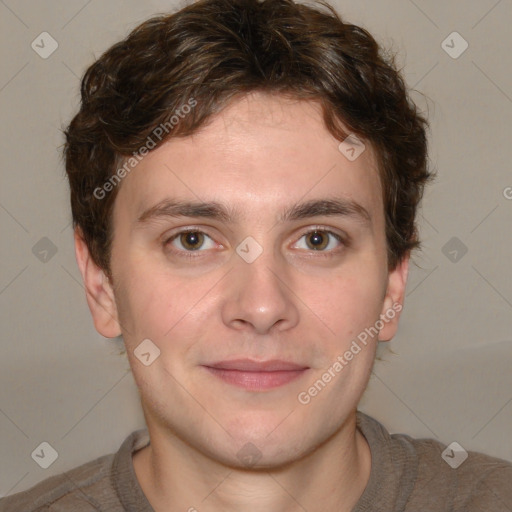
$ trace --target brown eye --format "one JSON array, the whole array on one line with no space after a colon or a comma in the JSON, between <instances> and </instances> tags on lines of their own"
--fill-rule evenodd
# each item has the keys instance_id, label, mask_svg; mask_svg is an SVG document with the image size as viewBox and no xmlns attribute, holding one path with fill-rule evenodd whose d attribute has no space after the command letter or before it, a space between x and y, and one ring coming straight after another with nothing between
<instances>
[{"instance_id":1,"label":"brown eye","mask_svg":"<svg viewBox=\"0 0 512 512\"><path fill-rule=\"evenodd\" d=\"M187 259L190 261L195 260L200 261L199 258L206 258L212 255L212 251L219 247L222 248L222 245L216 244L213 238L199 229L193 228L189 228L176 233L162 243L165 252L171 257Z\"/></svg>"},{"instance_id":2,"label":"brown eye","mask_svg":"<svg viewBox=\"0 0 512 512\"><path fill-rule=\"evenodd\" d=\"M294 247L308 251L312 251L322 253L326 255L333 255L348 245L348 242L340 235L329 230L317 228L304 233L296 243Z\"/></svg>"},{"instance_id":3,"label":"brown eye","mask_svg":"<svg viewBox=\"0 0 512 512\"><path fill-rule=\"evenodd\" d=\"M202 245L204 241L204 234L200 232L196 231L191 231L189 232L184 232L179 235L179 238L182 245L186 250L195 250L199 249Z\"/></svg>"},{"instance_id":4,"label":"brown eye","mask_svg":"<svg viewBox=\"0 0 512 512\"><path fill-rule=\"evenodd\" d=\"M314 250L323 250L328 245L329 241L329 236L324 233L326 232L318 231L313 231L305 235L308 247Z\"/></svg>"}]
</instances>

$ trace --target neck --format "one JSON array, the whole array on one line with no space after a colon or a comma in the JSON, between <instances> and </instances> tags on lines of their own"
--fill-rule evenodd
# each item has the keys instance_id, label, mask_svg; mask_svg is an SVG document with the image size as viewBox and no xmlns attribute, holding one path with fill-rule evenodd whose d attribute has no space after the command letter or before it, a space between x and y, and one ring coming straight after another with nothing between
<instances>
[{"instance_id":1,"label":"neck","mask_svg":"<svg viewBox=\"0 0 512 512\"><path fill-rule=\"evenodd\" d=\"M136 475L142 489L155 511L180 510L192 512L233 512L241 510L249 512L262 512L270 510L277 512L322 511L350 512L363 492L369 479L371 464L370 450L364 437L356 427L355 412L333 436L306 456L280 467L254 470L229 467L205 455L177 438L174 433L150 431L151 444L132 455Z\"/></svg>"}]
</instances>

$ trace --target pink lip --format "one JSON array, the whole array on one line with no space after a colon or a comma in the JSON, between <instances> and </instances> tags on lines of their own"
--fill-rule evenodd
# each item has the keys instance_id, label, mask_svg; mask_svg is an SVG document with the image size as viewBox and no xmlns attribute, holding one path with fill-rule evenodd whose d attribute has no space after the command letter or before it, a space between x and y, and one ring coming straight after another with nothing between
<instances>
[{"instance_id":1,"label":"pink lip","mask_svg":"<svg viewBox=\"0 0 512 512\"><path fill-rule=\"evenodd\" d=\"M294 370L302 370L309 367L290 362L279 360L257 361L246 359L235 359L233 360L228 360L206 365L208 367L229 370L237 370L249 372L268 372Z\"/></svg>"},{"instance_id":2,"label":"pink lip","mask_svg":"<svg viewBox=\"0 0 512 512\"><path fill-rule=\"evenodd\" d=\"M223 361L208 365L203 366L213 374L226 382L246 389L256 391L274 388L288 383L302 375L310 368L293 363L277 360L262 361L260 362L247 359L236 359L238 360Z\"/></svg>"}]
</instances>

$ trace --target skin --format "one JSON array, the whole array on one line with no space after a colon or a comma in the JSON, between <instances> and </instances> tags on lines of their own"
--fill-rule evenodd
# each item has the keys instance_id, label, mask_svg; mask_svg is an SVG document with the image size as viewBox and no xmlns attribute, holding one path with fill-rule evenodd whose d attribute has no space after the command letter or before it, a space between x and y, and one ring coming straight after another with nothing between
<instances>
[{"instance_id":1,"label":"skin","mask_svg":"<svg viewBox=\"0 0 512 512\"><path fill-rule=\"evenodd\" d=\"M353 340L397 303L403 304L408 268L409 255L391 272L387 268L384 211L374 152L370 144L356 160L350 162L338 149L339 142L324 127L318 104L254 92L234 101L191 137L172 139L148 154L122 182L113 210L112 282L92 261L78 229L75 236L76 252L96 330L108 339L122 334L138 388L152 444L133 455L135 473L145 494L155 510L231 511L350 511L363 492L370 474L371 458L368 444L356 425L356 407L368 383L378 342L375 336L306 406L297 400L298 393L308 390L337 359L348 350ZM234 358L281 359L308 366L310 370L288 384L267 391L250 391L228 384L204 369L201 365ZM139 213L167 197L198 201L214 201L240 209L242 216L230 223L209 218L163 218L137 226ZM295 202L335 197L347 197L366 207L372 218L368 226L349 216L323 216L279 223L278 213ZM160 355L147 367L134 356L135 348L147 337L160 349ZM237 246L249 235L263 248L262 254L249 264L236 253ZM179 235L165 247L166 240L188 226L207 234L194 252ZM256 446L261 458L250 468L236 453L249 442ZM387 342L396 334L399 312L382 327L377 339ZM309 230L320 228L325 241L322 251L312 249ZM349 237L346 246L326 231ZM186 259L187 252L200 257Z\"/></svg>"}]
</instances>

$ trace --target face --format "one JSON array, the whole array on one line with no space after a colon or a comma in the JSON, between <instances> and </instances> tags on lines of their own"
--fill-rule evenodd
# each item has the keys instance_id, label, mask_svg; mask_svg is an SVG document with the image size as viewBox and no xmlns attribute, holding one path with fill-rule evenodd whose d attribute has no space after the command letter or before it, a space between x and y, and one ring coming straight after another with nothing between
<instances>
[{"instance_id":1,"label":"face","mask_svg":"<svg viewBox=\"0 0 512 512\"><path fill-rule=\"evenodd\" d=\"M339 150L339 142L324 127L319 105L256 93L232 103L194 136L173 139L148 154L123 180L113 209L112 288L102 272L87 260L86 249L77 248L77 257L89 291L89 302L97 330L109 338L122 333L150 431L171 432L206 455L230 465L243 465L242 455L251 442L256 448L261 466L285 463L308 454L336 432L354 412L368 381L374 359L377 339L388 340L395 334L407 273L407 260L389 274L387 269L384 212L375 156L369 142L355 161ZM279 364L273 367L242 367L242 363L216 364L241 359L256 362L280 361L295 365L294 370ZM360 335L375 324L385 314L378 336L369 337L348 355ZM143 339L145 355L147 366L135 355ZM207 203L209 207L179 208L186 203Z\"/></svg>"}]
</instances>

